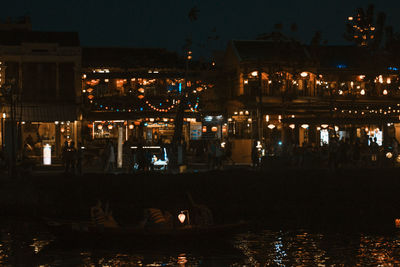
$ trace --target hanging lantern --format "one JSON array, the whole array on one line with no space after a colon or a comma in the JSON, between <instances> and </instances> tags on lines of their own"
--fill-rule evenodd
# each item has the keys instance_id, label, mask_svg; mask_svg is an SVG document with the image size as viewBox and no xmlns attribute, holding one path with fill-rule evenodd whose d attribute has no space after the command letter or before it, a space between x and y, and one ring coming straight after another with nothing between
<instances>
[{"instance_id":1,"label":"hanging lantern","mask_svg":"<svg viewBox=\"0 0 400 267\"><path fill-rule=\"evenodd\" d=\"M273 124L269 124L267 127L272 130L273 129L275 128L275 125Z\"/></svg>"},{"instance_id":2,"label":"hanging lantern","mask_svg":"<svg viewBox=\"0 0 400 267\"><path fill-rule=\"evenodd\" d=\"M129 129L132 129L130 130L134 129L134 125L132 124L131 124L129 125Z\"/></svg>"},{"instance_id":3,"label":"hanging lantern","mask_svg":"<svg viewBox=\"0 0 400 267\"><path fill-rule=\"evenodd\" d=\"M326 128L330 125L326 124L322 124L321 127L325 129Z\"/></svg>"},{"instance_id":4,"label":"hanging lantern","mask_svg":"<svg viewBox=\"0 0 400 267\"><path fill-rule=\"evenodd\" d=\"M383 91L383 95L387 95L388 93L388 92L385 88Z\"/></svg>"},{"instance_id":5,"label":"hanging lantern","mask_svg":"<svg viewBox=\"0 0 400 267\"><path fill-rule=\"evenodd\" d=\"M303 78L308 76L308 73L306 72L301 72L300 76L303 77Z\"/></svg>"},{"instance_id":6,"label":"hanging lantern","mask_svg":"<svg viewBox=\"0 0 400 267\"><path fill-rule=\"evenodd\" d=\"M140 99L143 99L144 97L144 95L138 95L139 100Z\"/></svg>"},{"instance_id":7,"label":"hanging lantern","mask_svg":"<svg viewBox=\"0 0 400 267\"><path fill-rule=\"evenodd\" d=\"M296 128L295 127L295 124L291 124L288 126L292 129Z\"/></svg>"},{"instance_id":8,"label":"hanging lantern","mask_svg":"<svg viewBox=\"0 0 400 267\"><path fill-rule=\"evenodd\" d=\"M97 126L98 130L102 130L103 128L102 124L100 124Z\"/></svg>"},{"instance_id":9,"label":"hanging lantern","mask_svg":"<svg viewBox=\"0 0 400 267\"><path fill-rule=\"evenodd\" d=\"M186 216L182 211L178 216L178 218L181 224L182 223L183 224L185 222Z\"/></svg>"},{"instance_id":10,"label":"hanging lantern","mask_svg":"<svg viewBox=\"0 0 400 267\"><path fill-rule=\"evenodd\" d=\"M88 99L92 100L94 97L94 96L90 94L89 96L88 94Z\"/></svg>"},{"instance_id":11,"label":"hanging lantern","mask_svg":"<svg viewBox=\"0 0 400 267\"><path fill-rule=\"evenodd\" d=\"M308 129L309 127L309 125L307 124L303 124L300 126L304 129Z\"/></svg>"},{"instance_id":12,"label":"hanging lantern","mask_svg":"<svg viewBox=\"0 0 400 267\"><path fill-rule=\"evenodd\" d=\"M365 95L365 90L363 88L360 92L361 95Z\"/></svg>"},{"instance_id":13,"label":"hanging lantern","mask_svg":"<svg viewBox=\"0 0 400 267\"><path fill-rule=\"evenodd\" d=\"M111 125L112 124L108 125L108 129L110 130L114 127Z\"/></svg>"}]
</instances>

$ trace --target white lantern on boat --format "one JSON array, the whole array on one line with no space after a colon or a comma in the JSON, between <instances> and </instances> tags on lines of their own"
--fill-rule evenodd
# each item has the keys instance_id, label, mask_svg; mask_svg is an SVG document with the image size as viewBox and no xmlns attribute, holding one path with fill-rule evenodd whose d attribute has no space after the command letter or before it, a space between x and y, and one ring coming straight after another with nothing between
<instances>
[{"instance_id":1,"label":"white lantern on boat","mask_svg":"<svg viewBox=\"0 0 400 267\"><path fill-rule=\"evenodd\" d=\"M186 216L182 211L178 216L179 221L183 224L186 218Z\"/></svg>"}]
</instances>

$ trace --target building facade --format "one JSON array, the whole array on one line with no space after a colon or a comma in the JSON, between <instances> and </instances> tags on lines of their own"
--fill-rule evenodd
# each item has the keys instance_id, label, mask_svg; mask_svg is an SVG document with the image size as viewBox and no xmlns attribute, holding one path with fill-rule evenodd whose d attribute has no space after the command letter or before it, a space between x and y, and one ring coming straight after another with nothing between
<instances>
[{"instance_id":1,"label":"building facade","mask_svg":"<svg viewBox=\"0 0 400 267\"><path fill-rule=\"evenodd\" d=\"M44 146L51 147L51 157L58 158L61 154L62 145L66 142L78 141L79 126L77 112L81 89L81 51L78 33L72 32L44 32L32 31L28 19L23 26L13 27L14 23L8 23L1 25L0 53L1 73L2 146L9 155L13 149L17 154L42 159Z\"/></svg>"}]
</instances>

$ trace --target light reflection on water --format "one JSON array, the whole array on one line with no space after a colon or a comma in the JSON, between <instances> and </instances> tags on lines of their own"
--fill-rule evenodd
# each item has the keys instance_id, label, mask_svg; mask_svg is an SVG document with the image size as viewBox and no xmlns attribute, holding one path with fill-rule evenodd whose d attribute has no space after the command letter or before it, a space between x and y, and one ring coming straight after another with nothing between
<instances>
[{"instance_id":1,"label":"light reflection on water","mask_svg":"<svg viewBox=\"0 0 400 267\"><path fill-rule=\"evenodd\" d=\"M52 236L45 233L39 233L31 228L21 230L8 226L2 227L0 238L0 266L7 266L103 266L186 266L294 266L400 266L400 234L386 235L315 233L303 230L293 231L250 231L246 233L237 235L233 238L230 246L214 248L211 243L205 248L197 248L177 249L172 247L140 250L126 247L112 249L98 248L63 248L52 247Z\"/></svg>"},{"instance_id":2,"label":"light reflection on water","mask_svg":"<svg viewBox=\"0 0 400 267\"><path fill-rule=\"evenodd\" d=\"M284 232L280 231L264 231L260 233L248 233L237 236L236 243L246 257L246 266L400 266L400 237L397 233L391 236L387 235L345 234L323 234L309 233L305 231Z\"/></svg>"}]
</instances>

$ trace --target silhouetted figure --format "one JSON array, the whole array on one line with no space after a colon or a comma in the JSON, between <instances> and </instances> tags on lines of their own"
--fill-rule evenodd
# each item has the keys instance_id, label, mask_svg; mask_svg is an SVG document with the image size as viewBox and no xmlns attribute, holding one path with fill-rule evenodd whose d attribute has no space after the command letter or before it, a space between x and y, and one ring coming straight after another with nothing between
<instances>
[{"instance_id":1,"label":"silhouetted figure","mask_svg":"<svg viewBox=\"0 0 400 267\"><path fill-rule=\"evenodd\" d=\"M254 168L258 168L259 166L259 156L258 152L257 141L254 141L252 147L251 153L252 165Z\"/></svg>"},{"instance_id":2,"label":"silhouetted figure","mask_svg":"<svg viewBox=\"0 0 400 267\"><path fill-rule=\"evenodd\" d=\"M76 153L76 168L78 176L83 174L83 169L82 171L83 166L82 166L84 155L84 151L82 147L82 145L79 141L78 146Z\"/></svg>"}]
</instances>

